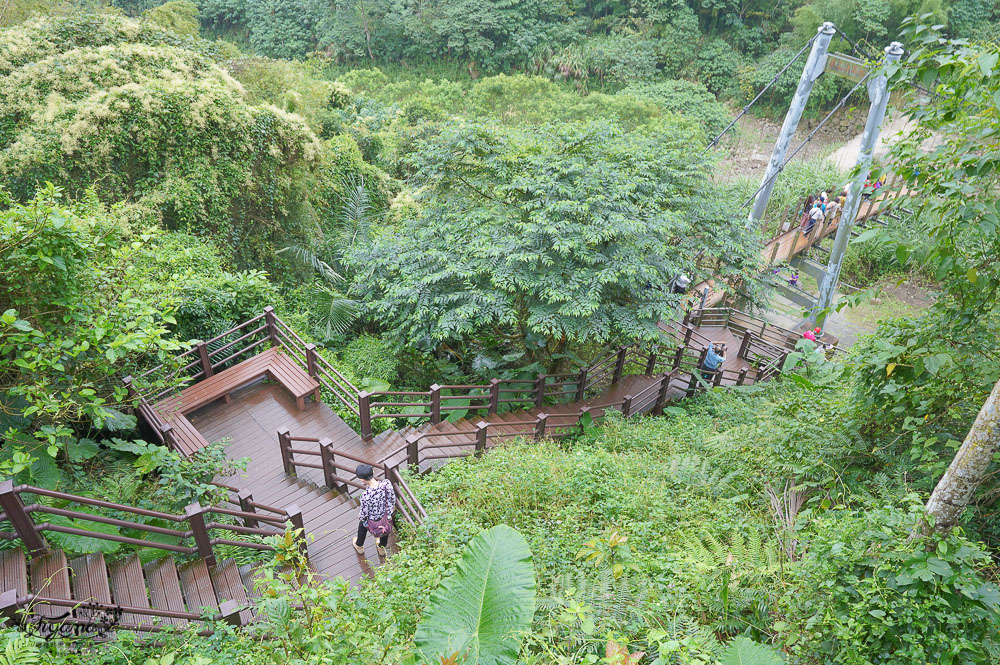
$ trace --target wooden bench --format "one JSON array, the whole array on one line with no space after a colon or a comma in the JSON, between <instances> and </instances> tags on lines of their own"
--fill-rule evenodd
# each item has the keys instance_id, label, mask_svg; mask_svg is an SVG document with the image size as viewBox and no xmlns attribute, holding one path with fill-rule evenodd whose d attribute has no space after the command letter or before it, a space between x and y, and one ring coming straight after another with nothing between
<instances>
[{"instance_id":1,"label":"wooden bench","mask_svg":"<svg viewBox=\"0 0 1000 665\"><path fill-rule=\"evenodd\" d=\"M279 383L295 397L298 409L304 409L305 397L311 394L319 401L319 385L317 381L297 365L294 360L277 348L271 348L235 366L218 373L158 402L153 408L169 428L168 433L179 452L188 456L209 445L185 415L218 399L229 400L229 394L238 388L266 376Z\"/></svg>"}]
</instances>

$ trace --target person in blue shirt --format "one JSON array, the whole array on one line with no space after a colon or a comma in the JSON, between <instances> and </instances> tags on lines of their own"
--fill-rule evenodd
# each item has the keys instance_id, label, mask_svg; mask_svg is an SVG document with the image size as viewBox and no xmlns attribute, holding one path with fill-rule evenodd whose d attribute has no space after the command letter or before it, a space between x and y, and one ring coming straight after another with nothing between
<instances>
[{"instance_id":1,"label":"person in blue shirt","mask_svg":"<svg viewBox=\"0 0 1000 665\"><path fill-rule=\"evenodd\" d=\"M703 379L708 380L712 379L715 373L721 366L725 359L725 353L726 349L724 344L720 344L717 353L714 343L710 343L702 366L702 375Z\"/></svg>"}]
</instances>

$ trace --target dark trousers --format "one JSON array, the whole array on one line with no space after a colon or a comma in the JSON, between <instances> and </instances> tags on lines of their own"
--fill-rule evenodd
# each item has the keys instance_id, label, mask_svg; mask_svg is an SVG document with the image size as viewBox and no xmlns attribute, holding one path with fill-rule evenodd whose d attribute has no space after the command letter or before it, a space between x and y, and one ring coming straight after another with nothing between
<instances>
[{"instance_id":1,"label":"dark trousers","mask_svg":"<svg viewBox=\"0 0 1000 665\"><path fill-rule=\"evenodd\" d=\"M368 534L368 530L365 523L363 521L359 521L357 537L357 543L360 547L363 545ZM378 544L383 548L387 546L389 538L389 534L387 534L378 539Z\"/></svg>"}]
</instances>

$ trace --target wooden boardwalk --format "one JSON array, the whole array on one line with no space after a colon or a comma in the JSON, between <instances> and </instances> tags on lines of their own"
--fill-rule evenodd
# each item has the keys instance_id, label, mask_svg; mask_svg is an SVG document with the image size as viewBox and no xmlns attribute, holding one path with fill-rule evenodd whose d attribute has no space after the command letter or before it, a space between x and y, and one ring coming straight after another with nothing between
<instances>
[{"instance_id":1,"label":"wooden boardwalk","mask_svg":"<svg viewBox=\"0 0 1000 665\"><path fill-rule=\"evenodd\" d=\"M304 470L297 479L284 474L278 443L277 431L285 426L304 436L329 437L341 448L355 450L361 455L379 455L377 444L368 444L323 402L307 402L303 410L298 410L294 398L277 383L257 382L234 393L229 404L218 401L196 412L190 419L208 441L230 440L225 452L231 460L249 458L246 470L236 476L220 477L217 481L242 489L250 489L256 502L281 509L296 503L302 511L306 530L314 539L309 544L310 562L316 571L327 577L341 576L353 580L370 571L370 566L377 564L374 541L370 536L366 543L366 557L359 556L351 547L351 537L357 533L358 506L350 496L322 488L322 476L319 471Z\"/></svg>"},{"instance_id":2,"label":"wooden boardwalk","mask_svg":"<svg viewBox=\"0 0 1000 665\"><path fill-rule=\"evenodd\" d=\"M358 555L351 546L351 538L356 532L358 520L358 503L349 495L324 488L322 471L302 468L295 479L284 473L277 432L285 427L296 436L329 439L335 450L375 462L405 445L405 433L417 431L437 436L435 443L443 446L438 453L457 457L469 453L470 436L458 433L473 426L480 418L422 426L418 431L407 427L398 432L389 429L367 443L325 403L308 401L302 410L297 409L296 400L278 383L258 381L233 392L228 403L219 400L191 414L190 421L208 441L228 440L226 455L233 460L248 459L246 470L234 476L215 479L232 487L251 490L255 502L282 510L295 503L302 510L305 529L313 539L309 544L310 561L317 572L326 577L340 576L352 581L369 572L378 562L373 537L366 541L366 556ZM575 423L581 406L621 401L626 394L636 395L659 382L661 376L625 375L600 394L581 402L547 405L540 409L519 410L485 416L483 420L510 434L524 433L512 424L532 420L542 411L549 415L551 428ZM730 350L722 369L736 372L748 367L748 362L735 356L740 340L727 327L707 325L698 331L710 340L727 344ZM669 400L684 396L683 388L670 386ZM405 464L405 452L397 452L388 462ZM438 460L432 466L438 466L448 460Z\"/></svg>"}]
</instances>

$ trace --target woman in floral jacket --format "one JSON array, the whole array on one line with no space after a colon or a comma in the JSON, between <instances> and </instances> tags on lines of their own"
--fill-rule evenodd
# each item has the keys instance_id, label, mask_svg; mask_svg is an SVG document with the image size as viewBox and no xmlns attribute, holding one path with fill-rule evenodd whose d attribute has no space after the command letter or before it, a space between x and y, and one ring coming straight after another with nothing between
<instances>
[{"instance_id":1,"label":"woman in floral jacket","mask_svg":"<svg viewBox=\"0 0 1000 665\"><path fill-rule=\"evenodd\" d=\"M371 531L378 538L377 547L378 554L382 557L386 556L386 548L391 530L391 522L396 500L395 493L389 480L375 481L372 465L360 464L356 470L356 475L366 486L361 498L360 519L357 535L352 541L355 550L360 554L364 554L364 545L367 534Z\"/></svg>"}]
</instances>

